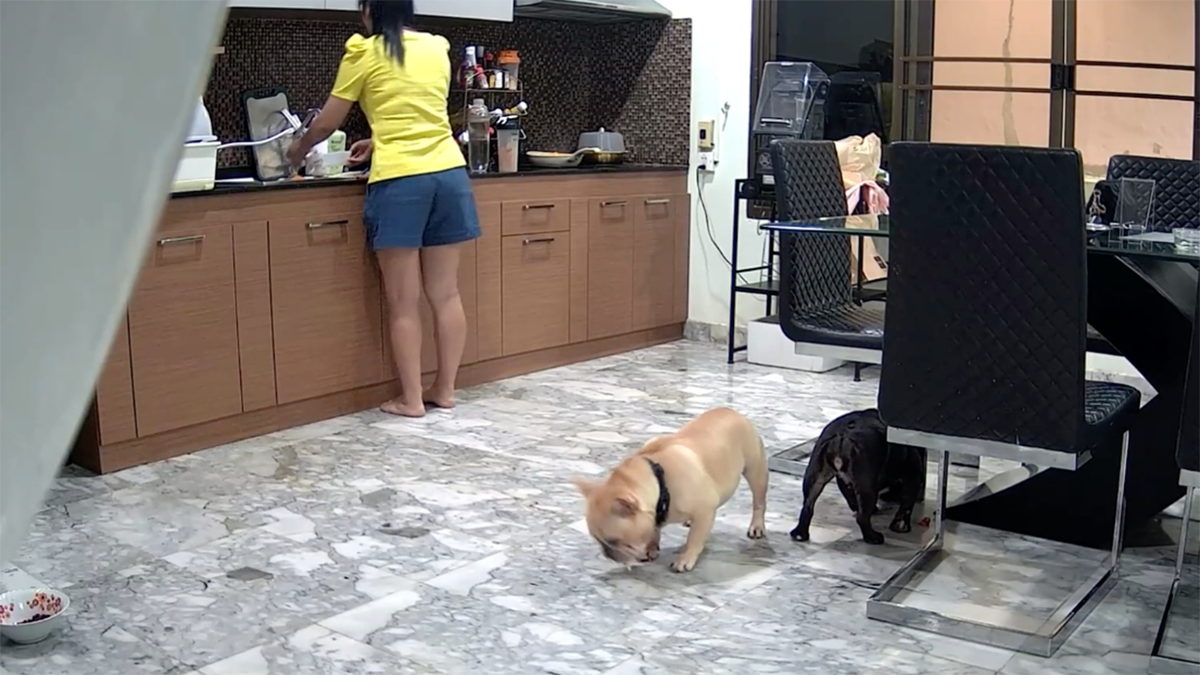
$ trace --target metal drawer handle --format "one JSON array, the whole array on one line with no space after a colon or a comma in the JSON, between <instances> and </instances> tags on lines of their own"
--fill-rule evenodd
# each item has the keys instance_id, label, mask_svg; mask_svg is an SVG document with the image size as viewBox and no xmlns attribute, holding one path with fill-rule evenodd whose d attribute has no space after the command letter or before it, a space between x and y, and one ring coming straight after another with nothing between
<instances>
[{"instance_id":1,"label":"metal drawer handle","mask_svg":"<svg viewBox=\"0 0 1200 675\"><path fill-rule=\"evenodd\" d=\"M523 210L544 209L553 209L556 205L552 203L545 203L541 204L526 204L522 206Z\"/></svg>"},{"instance_id":2,"label":"metal drawer handle","mask_svg":"<svg viewBox=\"0 0 1200 675\"><path fill-rule=\"evenodd\" d=\"M341 220L323 222L311 222L307 224L307 229L314 230L326 227L345 226L349 224L349 220L343 219Z\"/></svg>"},{"instance_id":3,"label":"metal drawer handle","mask_svg":"<svg viewBox=\"0 0 1200 675\"><path fill-rule=\"evenodd\" d=\"M628 203L625 201L605 201L600 204L601 208L604 208L614 206L624 206Z\"/></svg>"},{"instance_id":4,"label":"metal drawer handle","mask_svg":"<svg viewBox=\"0 0 1200 675\"><path fill-rule=\"evenodd\" d=\"M646 199L646 206L653 206L657 204L670 204L672 200L668 199Z\"/></svg>"},{"instance_id":5,"label":"metal drawer handle","mask_svg":"<svg viewBox=\"0 0 1200 675\"><path fill-rule=\"evenodd\" d=\"M203 241L206 235L200 234L198 235L194 235L177 237L173 237L161 239L157 242L159 246L164 246L176 244L190 243Z\"/></svg>"},{"instance_id":6,"label":"metal drawer handle","mask_svg":"<svg viewBox=\"0 0 1200 675\"><path fill-rule=\"evenodd\" d=\"M543 238L523 239L523 245L526 245L534 243L547 243L555 241L555 237L541 237Z\"/></svg>"}]
</instances>

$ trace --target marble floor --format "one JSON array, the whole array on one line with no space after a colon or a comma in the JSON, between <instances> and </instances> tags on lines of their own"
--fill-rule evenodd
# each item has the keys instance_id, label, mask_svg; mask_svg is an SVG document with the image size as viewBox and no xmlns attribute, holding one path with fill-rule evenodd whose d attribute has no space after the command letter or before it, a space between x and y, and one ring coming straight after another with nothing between
<instances>
[{"instance_id":1,"label":"marble floor","mask_svg":"<svg viewBox=\"0 0 1200 675\"><path fill-rule=\"evenodd\" d=\"M665 566L683 533L668 530L660 562L628 569L603 559L581 525L581 502L570 481L571 476L598 476L645 440L712 406L730 405L755 420L772 451L816 435L827 421L844 412L873 405L879 371L871 368L857 384L848 369L815 375L740 364L727 368L722 347L681 342L464 390L459 408L407 421L368 411L101 477L67 471L56 483L20 555L0 570L0 586L19 587L42 583L66 590L72 599L67 628L33 647L0 643L0 671L13 675L171 675L462 674L651 675L805 673L1144 674L1170 580L1173 543L1130 549L1119 583L1077 633L1050 660L1017 654L867 620L863 604L874 588L913 552L927 526L873 547L862 543L850 514L834 488L823 495L808 544L789 541L801 494L798 478L773 474L765 542L745 539L751 501L744 489L723 509L705 555L689 575L671 574ZM1016 602L1031 613L1049 611L1099 554L958 527L951 541L964 554L925 580L912 596L929 604L964 599L986 613ZM1004 468L986 463L978 470L955 468L951 495Z\"/></svg>"}]
</instances>

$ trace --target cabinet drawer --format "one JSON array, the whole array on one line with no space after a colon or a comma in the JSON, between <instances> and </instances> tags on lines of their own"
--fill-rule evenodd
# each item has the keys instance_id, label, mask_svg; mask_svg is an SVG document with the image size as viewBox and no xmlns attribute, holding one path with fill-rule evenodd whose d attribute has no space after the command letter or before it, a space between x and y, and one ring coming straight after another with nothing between
<instances>
[{"instance_id":1,"label":"cabinet drawer","mask_svg":"<svg viewBox=\"0 0 1200 675\"><path fill-rule=\"evenodd\" d=\"M569 338L570 233L555 233L546 235L502 237L502 342L504 356L567 344Z\"/></svg>"},{"instance_id":2,"label":"cabinet drawer","mask_svg":"<svg viewBox=\"0 0 1200 675\"><path fill-rule=\"evenodd\" d=\"M635 203L633 289L633 330L642 330L670 324L674 317L677 210L680 206L674 197L657 195L638 198Z\"/></svg>"},{"instance_id":3,"label":"cabinet drawer","mask_svg":"<svg viewBox=\"0 0 1200 675\"><path fill-rule=\"evenodd\" d=\"M271 300L278 404L283 404L379 383L389 375L384 363L381 287L375 265L366 246L365 233L359 212L270 221L269 225Z\"/></svg>"},{"instance_id":4,"label":"cabinet drawer","mask_svg":"<svg viewBox=\"0 0 1200 675\"><path fill-rule=\"evenodd\" d=\"M507 201L502 203L502 234L506 236L525 234L568 231L570 227L570 199L552 199L550 200L522 201Z\"/></svg>"},{"instance_id":5,"label":"cabinet drawer","mask_svg":"<svg viewBox=\"0 0 1200 675\"><path fill-rule=\"evenodd\" d=\"M239 365L232 226L228 225L176 232L158 238L152 247L128 308L130 350L138 437L143 437L240 413L242 409Z\"/></svg>"}]
</instances>

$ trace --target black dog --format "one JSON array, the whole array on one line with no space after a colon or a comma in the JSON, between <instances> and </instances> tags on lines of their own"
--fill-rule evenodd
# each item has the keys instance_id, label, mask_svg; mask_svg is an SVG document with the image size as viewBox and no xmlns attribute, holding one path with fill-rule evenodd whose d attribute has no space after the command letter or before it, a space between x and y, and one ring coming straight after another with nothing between
<instances>
[{"instance_id":1,"label":"black dog","mask_svg":"<svg viewBox=\"0 0 1200 675\"><path fill-rule=\"evenodd\" d=\"M798 523L789 535L796 541L807 541L816 501L829 481L836 478L837 484L851 510L855 513L864 541L871 544L882 544L885 538L871 526L871 516L875 513L878 495L885 490L899 496L899 507L889 528L895 533L911 532L911 516L916 502L923 497L925 468L924 452L919 448L887 443L887 428L876 409L847 413L828 424L815 443L803 480L804 500Z\"/></svg>"}]
</instances>

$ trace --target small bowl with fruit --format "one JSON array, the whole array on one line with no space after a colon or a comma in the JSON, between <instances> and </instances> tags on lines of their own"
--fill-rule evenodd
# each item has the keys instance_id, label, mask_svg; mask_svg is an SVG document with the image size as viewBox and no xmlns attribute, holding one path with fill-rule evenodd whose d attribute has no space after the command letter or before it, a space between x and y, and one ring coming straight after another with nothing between
<instances>
[{"instance_id":1,"label":"small bowl with fruit","mask_svg":"<svg viewBox=\"0 0 1200 675\"><path fill-rule=\"evenodd\" d=\"M31 588L33 589L15 590L0 594L0 635L18 644L32 644L46 639L63 621L69 605L69 598L62 591L46 588Z\"/></svg>"}]
</instances>

